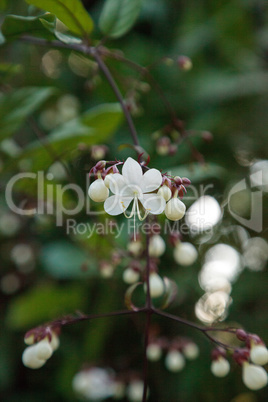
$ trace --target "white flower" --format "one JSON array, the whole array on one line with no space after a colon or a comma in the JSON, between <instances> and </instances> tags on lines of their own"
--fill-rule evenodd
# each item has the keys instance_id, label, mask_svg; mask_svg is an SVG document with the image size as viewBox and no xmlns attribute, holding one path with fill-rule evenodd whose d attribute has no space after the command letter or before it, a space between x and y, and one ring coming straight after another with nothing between
<instances>
[{"instance_id":1,"label":"white flower","mask_svg":"<svg viewBox=\"0 0 268 402\"><path fill-rule=\"evenodd\" d=\"M29 368L36 369L42 367L46 362L52 355L55 350L59 347L59 339L57 335L53 332L52 334L51 341L46 337L37 343L33 344L34 340L34 335L31 335L24 339L26 344L31 345L26 348L23 353L22 358L23 365Z\"/></svg>"},{"instance_id":2,"label":"white flower","mask_svg":"<svg viewBox=\"0 0 268 402\"><path fill-rule=\"evenodd\" d=\"M166 356L165 363L167 369L172 372L176 372L180 371L184 368L185 364L185 360L183 356L179 351L175 350L170 350Z\"/></svg>"},{"instance_id":3,"label":"white flower","mask_svg":"<svg viewBox=\"0 0 268 402\"><path fill-rule=\"evenodd\" d=\"M250 358L253 363L259 365L264 365L268 363L268 350L265 345L261 344L256 344L258 345L253 344L250 350Z\"/></svg>"},{"instance_id":4,"label":"white flower","mask_svg":"<svg viewBox=\"0 0 268 402\"><path fill-rule=\"evenodd\" d=\"M122 174L117 173L113 174L110 180L110 189L114 195L107 198L104 204L104 208L107 213L113 216L124 213L127 218L130 218L137 212L139 220L143 220L149 213L154 214L159 214L163 212L165 208L166 202L162 196L152 192L158 189L162 183L162 175L157 169L150 169L144 175L140 164L130 157L129 157L124 164L122 170ZM126 215L126 210L132 201L134 200L132 210L129 216ZM145 213L142 218L139 207L139 201L145 209Z\"/></svg>"},{"instance_id":5,"label":"white flower","mask_svg":"<svg viewBox=\"0 0 268 402\"><path fill-rule=\"evenodd\" d=\"M159 235L155 235L150 238L149 247L149 255L152 257L160 257L165 251L166 247L165 242L161 236Z\"/></svg>"},{"instance_id":6,"label":"white flower","mask_svg":"<svg viewBox=\"0 0 268 402\"><path fill-rule=\"evenodd\" d=\"M211 366L211 370L214 376L219 377L224 377L229 373L230 369L230 365L228 361L223 356L219 356L216 360L213 360Z\"/></svg>"},{"instance_id":7,"label":"white flower","mask_svg":"<svg viewBox=\"0 0 268 402\"><path fill-rule=\"evenodd\" d=\"M73 388L75 392L79 393L87 399L94 400L102 400L112 396L114 392L114 382L112 377L112 373L105 369L96 367L92 367L91 369L83 371L78 372L74 377L72 383Z\"/></svg>"},{"instance_id":8,"label":"white flower","mask_svg":"<svg viewBox=\"0 0 268 402\"><path fill-rule=\"evenodd\" d=\"M196 249L191 243L187 242L182 242L178 244L177 244L175 248L174 249L174 258L177 263L183 266L188 266L193 264L197 258L198 254Z\"/></svg>"},{"instance_id":9,"label":"white flower","mask_svg":"<svg viewBox=\"0 0 268 402\"><path fill-rule=\"evenodd\" d=\"M254 390L258 390L266 386L268 381L268 377L266 372L263 367L257 366L246 362L243 364L242 373L242 378L244 383L249 389Z\"/></svg>"}]
</instances>

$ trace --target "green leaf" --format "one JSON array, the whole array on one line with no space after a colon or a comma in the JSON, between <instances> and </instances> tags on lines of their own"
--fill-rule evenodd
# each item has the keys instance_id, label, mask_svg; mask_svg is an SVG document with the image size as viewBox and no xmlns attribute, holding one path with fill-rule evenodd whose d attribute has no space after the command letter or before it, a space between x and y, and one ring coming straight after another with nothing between
<instances>
[{"instance_id":1,"label":"green leaf","mask_svg":"<svg viewBox=\"0 0 268 402\"><path fill-rule=\"evenodd\" d=\"M78 118L72 120L64 124L57 128L47 137L47 141L50 145L50 147L57 155L61 155L67 161L72 155L71 151L76 151L78 143L83 143L87 145L91 145L106 141L114 132L118 127L122 121L123 114L120 105L116 103L117 104L104 104L91 109ZM25 148L25 149L20 156L20 159L31 158L32 168L35 171L41 169L46 169L51 163L51 158L44 147L39 141L35 141Z\"/></svg>"},{"instance_id":2,"label":"green leaf","mask_svg":"<svg viewBox=\"0 0 268 402\"><path fill-rule=\"evenodd\" d=\"M45 102L53 93L55 91L54 88L48 87L25 87L10 93L0 95L0 139L10 136L16 132L21 126L25 121L26 118L39 108L41 104Z\"/></svg>"},{"instance_id":3,"label":"green leaf","mask_svg":"<svg viewBox=\"0 0 268 402\"><path fill-rule=\"evenodd\" d=\"M40 285L19 296L10 303L7 313L7 326L16 330L26 330L50 320L52 320L63 315L74 312L78 309L83 311L84 307L85 293L80 285L70 285L66 286L51 284L49 283Z\"/></svg>"},{"instance_id":4,"label":"green leaf","mask_svg":"<svg viewBox=\"0 0 268 402\"><path fill-rule=\"evenodd\" d=\"M106 0L99 21L99 26L102 32L110 37L117 38L125 34L132 27L136 20L141 10L142 0Z\"/></svg>"},{"instance_id":5,"label":"green leaf","mask_svg":"<svg viewBox=\"0 0 268 402\"><path fill-rule=\"evenodd\" d=\"M55 14L57 18L63 22L72 32L80 36L86 36L92 32L94 26L93 21L80 0L26 0L28 4L34 5L40 8Z\"/></svg>"},{"instance_id":6,"label":"green leaf","mask_svg":"<svg viewBox=\"0 0 268 402\"><path fill-rule=\"evenodd\" d=\"M26 17L14 15L8 15L5 19L2 25L1 29L3 37L2 40L0 38L0 43L3 43L3 40L10 39L14 39L23 34L29 34L33 36L38 36L50 40L55 39L55 37L47 28L42 22L42 20L51 26L55 24L55 16L51 14L47 13L37 17L30 16Z\"/></svg>"},{"instance_id":7,"label":"green leaf","mask_svg":"<svg viewBox=\"0 0 268 402\"><path fill-rule=\"evenodd\" d=\"M40 258L41 262L45 270L52 276L59 279L65 279L84 278L90 276L95 275L97 271L96 268L96 264L95 260L81 249L76 245L66 241L58 241L56 242L50 243L44 246ZM83 266L87 266L89 270L85 271L82 270Z\"/></svg>"}]
</instances>

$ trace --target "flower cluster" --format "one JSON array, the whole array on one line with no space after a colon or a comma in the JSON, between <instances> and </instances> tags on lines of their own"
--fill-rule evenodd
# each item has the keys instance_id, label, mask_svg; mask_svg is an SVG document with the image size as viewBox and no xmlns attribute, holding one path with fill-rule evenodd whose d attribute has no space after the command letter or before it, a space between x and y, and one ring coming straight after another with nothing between
<instances>
[{"instance_id":1,"label":"flower cluster","mask_svg":"<svg viewBox=\"0 0 268 402\"><path fill-rule=\"evenodd\" d=\"M181 371L184 367L186 363L185 358L189 360L193 360L197 358L199 354L199 350L197 345L193 341L182 337L178 337L171 340L169 340L166 338L155 338L151 339L148 345L147 350L147 359L153 362L157 361L161 358L163 349L167 351L165 358L165 365L168 370L172 372L177 372Z\"/></svg>"},{"instance_id":2,"label":"flower cluster","mask_svg":"<svg viewBox=\"0 0 268 402\"><path fill-rule=\"evenodd\" d=\"M29 368L36 369L41 368L52 355L53 353L59 346L58 329L53 330L49 327L41 327L32 330L28 332L25 336L24 340L27 345L29 345L24 351L22 355L22 361L24 365Z\"/></svg>"},{"instance_id":3,"label":"flower cluster","mask_svg":"<svg viewBox=\"0 0 268 402\"><path fill-rule=\"evenodd\" d=\"M184 204L178 197L182 198L183 194L186 190L185 186L190 185L190 180L185 178L181 179L180 177L170 178L161 174L159 170L155 169L150 169L142 163L139 163L130 157L124 162L114 162L111 167L106 168L107 161L100 161L92 168L90 173L95 175L96 179L90 186L88 193L90 198L96 202L104 202L104 209L110 215L115 216L123 213L127 218L131 218L137 214L139 220L144 220L149 214L158 215L165 211L166 217L171 220L178 221L184 216L186 208ZM127 213L128 208L133 201L132 207L129 213ZM122 173L119 172L118 166L122 165ZM108 194L110 189L112 195ZM146 170L144 174L142 170Z\"/></svg>"},{"instance_id":4,"label":"flower cluster","mask_svg":"<svg viewBox=\"0 0 268 402\"><path fill-rule=\"evenodd\" d=\"M133 373L124 373L124 375L119 375L115 373L115 371L109 368L93 367L83 369L74 376L72 384L73 386L73 390L79 395L88 400L101 401L107 398L112 398L118 400L127 397L130 402L139 402L142 400L143 390L143 382L137 374Z\"/></svg>"},{"instance_id":5,"label":"flower cluster","mask_svg":"<svg viewBox=\"0 0 268 402\"><path fill-rule=\"evenodd\" d=\"M235 362L242 367L242 380L247 387L252 390L258 390L264 387L268 384L268 374L262 366L268 364L268 350L263 342L258 335L246 333L243 329L238 329L236 332L236 337L241 341L245 342L245 347L235 349L232 355ZM230 365L226 357L226 351L220 347L212 351L212 359L211 370L214 375L218 377L224 377L230 372Z\"/></svg>"}]
</instances>

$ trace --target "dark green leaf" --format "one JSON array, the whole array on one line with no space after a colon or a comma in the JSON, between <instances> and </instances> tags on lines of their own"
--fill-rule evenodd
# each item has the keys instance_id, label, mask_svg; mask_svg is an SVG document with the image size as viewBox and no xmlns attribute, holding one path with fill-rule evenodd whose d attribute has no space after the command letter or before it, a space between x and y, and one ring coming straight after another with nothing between
<instances>
[{"instance_id":1,"label":"dark green leaf","mask_svg":"<svg viewBox=\"0 0 268 402\"><path fill-rule=\"evenodd\" d=\"M99 25L102 32L110 37L117 38L123 35L132 27L136 20L141 10L142 0L106 0L99 21Z\"/></svg>"},{"instance_id":2,"label":"dark green leaf","mask_svg":"<svg viewBox=\"0 0 268 402\"><path fill-rule=\"evenodd\" d=\"M64 23L72 32L81 36L85 36L91 33L93 29L93 21L80 0L26 0L28 4L31 4L50 12L56 15L56 17Z\"/></svg>"},{"instance_id":3,"label":"dark green leaf","mask_svg":"<svg viewBox=\"0 0 268 402\"><path fill-rule=\"evenodd\" d=\"M122 111L119 104L105 104L94 108L85 113L80 117L70 121L55 129L47 138L49 144L54 153L60 154L65 159L69 159L71 155L71 151L76 151L79 143L90 145L102 142L108 139L118 127L122 120ZM26 147L20 158L31 158L33 166L32 165L33 170L46 169L51 163L51 158L44 147L38 140Z\"/></svg>"},{"instance_id":4,"label":"dark green leaf","mask_svg":"<svg viewBox=\"0 0 268 402\"><path fill-rule=\"evenodd\" d=\"M14 39L23 34L29 34L34 36L38 36L46 39L51 40L55 38L53 34L49 31L42 21L45 21L48 26L53 26L55 23L55 16L51 14L47 13L37 17L28 16L30 17L25 17L14 15L8 15L5 19L2 25L1 31L3 36L2 42L0 38L0 43L3 43L3 40L8 39Z\"/></svg>"},{"instance_id":5,"label":"dark green leaf","mask_svg":"<svg viewBox=\"0 0 268 402\"><path fill-rule=\"evenodd\" d=\"M41 104L47 100L53 93L55 90L50 87L26 87L16 91L0 96L0 138L2 139L11 135L15 133L21 126L25 121L26 118L39 108Z\"/></svg>"}]
</instances>

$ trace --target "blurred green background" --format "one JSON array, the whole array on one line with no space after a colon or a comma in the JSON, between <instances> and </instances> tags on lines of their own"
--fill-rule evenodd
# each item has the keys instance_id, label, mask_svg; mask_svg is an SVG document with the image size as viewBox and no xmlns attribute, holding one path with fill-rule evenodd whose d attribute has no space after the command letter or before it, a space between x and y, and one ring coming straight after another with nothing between
<instances>
[{"instance_id":1,"label":"blurred green background","mask_svg":"<svg viewBox=\"0 0 268 402\"><path fill-rule=\"evenodd\" d=\"M1 178L0 219L1 263L0 302L1 320L0 386L3 401L78 401L71 387L72 377L86 363L122 370L132 369L142 373L143 317L132 319L124 317L97 320L63 328L60 348L41 370L29 370L21 364L21 355L24 349L23 337L26 331L47 321L77 311L100 313L123 308L124 293L127 287L122 281L122 272L127 260L120 261L111 279L101 276L99 266L110 261L115 252L126 249L129 238L123 235L118 239L95 234L88 240L86 236L65 233L67 215L63 215L63 226L56 226L56 214L38 216L30 211L37 206L37 182L32 179L20 181L15 188L16 203L29 211L25 216L19 216L9 210L6 204L4 188L16 173L44 171L53 174L54 178L44 177L51 191L43 194L47 201L54 205L63 201L55 198L57 184L78 183L87 194L87 174L98 159L92 145L106 145L104 159L113 160L136 155L132 149L118 147L132 142L114 94L94 62L73 52L36 46L15 40L0 47L0 77L1 81L0 114L0 164ZM212 237L185 235L184 240L194 243L199 251L199 260L191 267L180 267L173 261L171 245L161 259L160 274L173 278L178 285L180 296L169 311L197 322L195 306L204 293L198 279L207 249L219 243L228 244L238 252L242 268L240 274L233 279L232 303L222 320L224 324L240 326L259 335L268 343L267 269L267 243L260 240L267 238L268 134L268 4L263 0L200 1L194 0L144 0L141 13L134 28L121 39L106 42L107 47L124 53L126 57L144 66L152 65L151 73L187 129L191 131L191 142L204 157L205 165L199 165L200 158L187 141L182 141L174 155L160 155L159 138L164 135L175 143L172 132L162 130L170 124L170 117L158 94L139 73L119 61L107 59L107 64L129 104L142 145L151 156L150 166L188 176L196 186L211 185L208 195L214 196L224 210L223 220L216 227ZM253 393L247 390L242 382L240 369L233 364L230 375L223 379L214 378L209 370L211 345L201 334L163 319L153 318L159 334L172 337L177 335L190 336L200 347L200 356L195 362L189 362L181 373L173 374L166 370L162 361L149 364L150 400L182 402L265 402L268 396L267 389ZM258 232L241 226L228 211L226 204L229 191L235 183L248 178L258 160L266 161L263 165L263 201L262 230ZM21 0L0 2L2 21L7 14L37 15L38 11ZM250 212L250 192L246 190L238 194L233 206L236 212L248 219ZM104 1L83 1L94 21L98 19ZM193 66L189 71L181 69L176 60L181 54L191 58ZM77 222L98 223L96 216L88 216L84 207L76 217ZM76 205L75 193L65 192L62 198L66 209ZM46 137L54 144L55 159L47 150ZM247 253L251 238L258 238L256 245ZM64 161L67 171L58 163L54 163L58 156ZM96 27L95 38L100 39L101 35ZM194 200L186 199L186 205L190 206ZM95 204L93 208L97 211L103 208Z\"/></svg>"}]
</instances>

